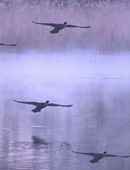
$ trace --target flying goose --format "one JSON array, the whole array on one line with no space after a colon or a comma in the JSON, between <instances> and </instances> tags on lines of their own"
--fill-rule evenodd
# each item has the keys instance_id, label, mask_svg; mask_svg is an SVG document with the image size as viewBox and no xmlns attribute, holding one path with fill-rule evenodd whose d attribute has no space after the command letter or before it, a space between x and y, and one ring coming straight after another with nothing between
<instances>
[{"instance_id":1,"label":"flying goose","mask_svg":"<svg viewBox=\"0 0 130 170\"><path fill-rule=\"evenodd\" d=\"M71 151L74 153L80 154L89 155L93 157L93 159L89 161L92 163L95 163L100 162L98 161L106 157L114 157L125 158L129 158L130 156L121 156L109 154L108 155L106 151L102 153L86 153Z\"/></svg>"},{"instance_id":2,"label":"flying goose","mask_svg":"<svg viewBox=\"0 0 130 170\"><path fill-rule=\"evenodd\" d=\"M47 100L46 102L27 102L14 100L14 102L26 104L30 104L36 106L32 111L33 112L39 112L44 108L48 106L55 106L66 107L70 107L73 105L64 105L51 103Z\"/></svg>"},{"instance_id":3,"label":"flying goose","mask_svg":"<svg viewBox=\"0 0 130 170\"><path fill-rule=\"evenodd\" d=\"M32 21L32 23L37 24L49 26L54 27L54 29L49 32L53 34L60 32L59 31L65 28L90 28L90 26L81 26L71 25L67 24L67 22L62 23L64 24L49 23L41 23Z\"/></svg>"}]
</instances>

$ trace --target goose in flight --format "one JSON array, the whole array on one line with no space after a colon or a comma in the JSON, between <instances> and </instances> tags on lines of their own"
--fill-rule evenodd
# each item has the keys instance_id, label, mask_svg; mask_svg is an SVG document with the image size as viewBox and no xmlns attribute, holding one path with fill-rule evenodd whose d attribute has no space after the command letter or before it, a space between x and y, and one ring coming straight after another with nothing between
<instances>
[{"instance_id":1,"label":"goose in flight","mask_svg":"<svg viewBox=\"0 0 130 170\"><path fill-rule=\"evenodd\" d=\"M17 44L10 44L0 43L0 46L17 46Z\"/></svg>"},{"instance_id":2,"label":"goose in flight","mask_svg":"<svg viewBox=\"0 0 130 170\"><path fill-rule=\"evenodd\" d=\"M98 161L106 157L114 157L125 158L129 158L130 156L121 156L109 154L105 151L106 152L100 153L86 153L71 151L74 153L86 155L89 155L93 157L93 159L89 161L92 163L95 163L100 162Z\"/></svg>"},{"instance_id":3,"label":"goose in flight","mask_svg":"<svg viewBox=\"0 0 130 170\"><path fill-rule=\"evenodd\" d=\"M25 104L30 104L36 106L32 111L33 112L39 112L44 108L48 106L55 106L66 107L70 107L73 105L63 105L59 104L49 103L51 102L47 100L46 102L27 102L14 100L14 102Z\"/></svg>"},{"instance_id":4,"label":"goose in flight","mask_svg":"<svg viewBox=\"0 0 130 170\"><path fill-rule=\"evenodd\" d=\"M54 29L49 32L53 34L60 32L59 31L65 28L90 28L90 26L81 26L71 25L67 24L67 22L62 23L64 24L49 23L44 23L34 22L34 21L31 23L37 24L49 26L53 27Z\"/></svg>"}]
</instances>

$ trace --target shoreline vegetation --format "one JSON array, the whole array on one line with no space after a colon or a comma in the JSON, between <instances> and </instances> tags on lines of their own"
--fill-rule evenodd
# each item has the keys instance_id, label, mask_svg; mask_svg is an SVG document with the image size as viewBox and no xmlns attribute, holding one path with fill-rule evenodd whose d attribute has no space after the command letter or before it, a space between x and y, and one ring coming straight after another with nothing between
<instances>
[{"instance_id":1,"label":"shoreline vegetation","mask_svg":"<svg viewBox=\"0 0 130 170\"><path fill-rule=\"evenodd\" d=\"M103 0L99 1L90 0L78 1L70 0L72 1L54 0L50 1L50 0L45 1L37 0L18 0L4 0L0 2L0 21L1 25L0 30L0 43L18 43L17 51L32 49L37 50L45 50L47 51L73 49L92 49L99 50L105 52L125 51L129 51L130 47L130 22L128 22L128 18L130 18L130 2L117 0L117 1L108 0L104 1ZM57 35L50 35L49 30L51 28L32 24L32 21L41 22L48 22L63 23L66 21L71 24L80 25L90 25L91 29L87 30L71 29L66 29L62 31ZM0 52L5 51L5 47L0 47ZM6 49L7 51L11 49Z\"/></svg>"}]
</instances>

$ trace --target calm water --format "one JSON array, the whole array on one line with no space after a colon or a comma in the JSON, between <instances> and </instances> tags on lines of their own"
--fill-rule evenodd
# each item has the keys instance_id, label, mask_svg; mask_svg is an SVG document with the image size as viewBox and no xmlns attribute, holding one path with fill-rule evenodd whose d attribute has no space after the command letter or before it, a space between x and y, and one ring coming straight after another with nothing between
<instances>
[{"instance_id":1,"label":"calm water","mask_svg":"<svg viewBox=\"0 0 130 170\"><path fill-rule=\"evenodd\" d=\"M0 8L0 37L1 43L17 43L18 47L12 48L0 47L0 170L130 170L130 158L125 159L117 158L105 158L97 163L93 164L89 162L93 157L83 155L75 154L70 151L103 153L102 152L107 151L111 154L124 155L130 155L130 63L130 54L124 51L130 49L130 22L127 21L130 16L129 3L93 3L89 2L87 7L81 0L81 5L72 0L69 6L65 8L59 6L58 8L53 7L49 7L50 0L43 4L43 0L39 5L30 6L26 5L24 1L17 6L7 7L1 1ZM50 35L51 27L42 27L32 24L32 21L41 22L53 22L62 23L67 20L68 24L84 25L90 25L92 29L70 29L62 30L58 35ZM13 99L25 101L43 101L50 100L50 102L61 104L74 104L71 108L50 107L46 108L37 114L32 113L33 106L21 104L13 102ZM49 142L48 146L40 145L34 145L32 139L34 135L43 139Z\"/></svg>"},{"instance_id":2,"label":"calm water","mask_svg":"<svg viewBox=\"0 0 130 170\"><path fill-rule=\"evenodd\" d=\"M107 151L112 154L123 155L130 155L130 138L129 134L130 128L130 109L129 105L130 101L130 81L126 79L122 80L114 79L93 79L89 80L83 79L77 79L73 81L67 78L57 78L57 79L38 77L21 77L13 76L10 78L6 76L6 80L1 81L0 116L0 170L62 170L80 170L78 169L87 170L102 170L106 169L130 170L130 159L112 158L106 158L95 164L90 164L91 157L89 156L75 154L70 151L72 150L86 152L102 152ZM70 108L46 108L36 115L31 112L32 106L15 103L14 104L13 99L31 101L40 101L48 99L52 99L52 102L58 103L73 104L74 106ZM46 146L40 145L34 145L32 141L32 135L35 135L44 139L50 142L50 144Z\"/></svg>"}]
</instances>

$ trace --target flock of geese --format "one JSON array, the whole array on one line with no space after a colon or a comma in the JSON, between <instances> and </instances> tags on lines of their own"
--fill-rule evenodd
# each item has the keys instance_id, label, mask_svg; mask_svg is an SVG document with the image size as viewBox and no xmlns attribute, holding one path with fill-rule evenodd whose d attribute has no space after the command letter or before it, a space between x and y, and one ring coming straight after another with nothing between
<instances>
[{"instance_id":1,"label":"flock of geese","mask_svg":"<svg viewBox=\"0 0 130 170\"><path fill-rule=\"evenodd\" d=\"M51 103L47 100L46 102L34 102L20 101L15 100L13 101L19 103L23 104L26 104L33 105L36 107L31 111L35 113L38 112L39 112L43 109L49 106L58 107L70 107L74 105L70 104L72 105L66 105ZM31 23L36 24L37 24L45 26L50 26L54 28L50 31L51 34L55 34L62 30L66 28L90 28L90 26L81 26L71 25L67 24L67 22L62 23L64 24L50 23L46 23L34 22L34 21ZM129 158L130 156L130 155L126 156L121 156L109 154L106 151L102 153L88 153L72 151L73 153L77 154L88 155L93 157L93 159L89 161L92 163L96 163L100 161L102 159L106 157L108 158L110 157ZM40 144L47 145L50 143L48 142L43 139L39 138L36 136L32 136L32 141L33 139L34 144ZM18 45L16 44L12 44L0 43L0 46L8 46L13 47Z\"/></svg>"}]
</instances>

